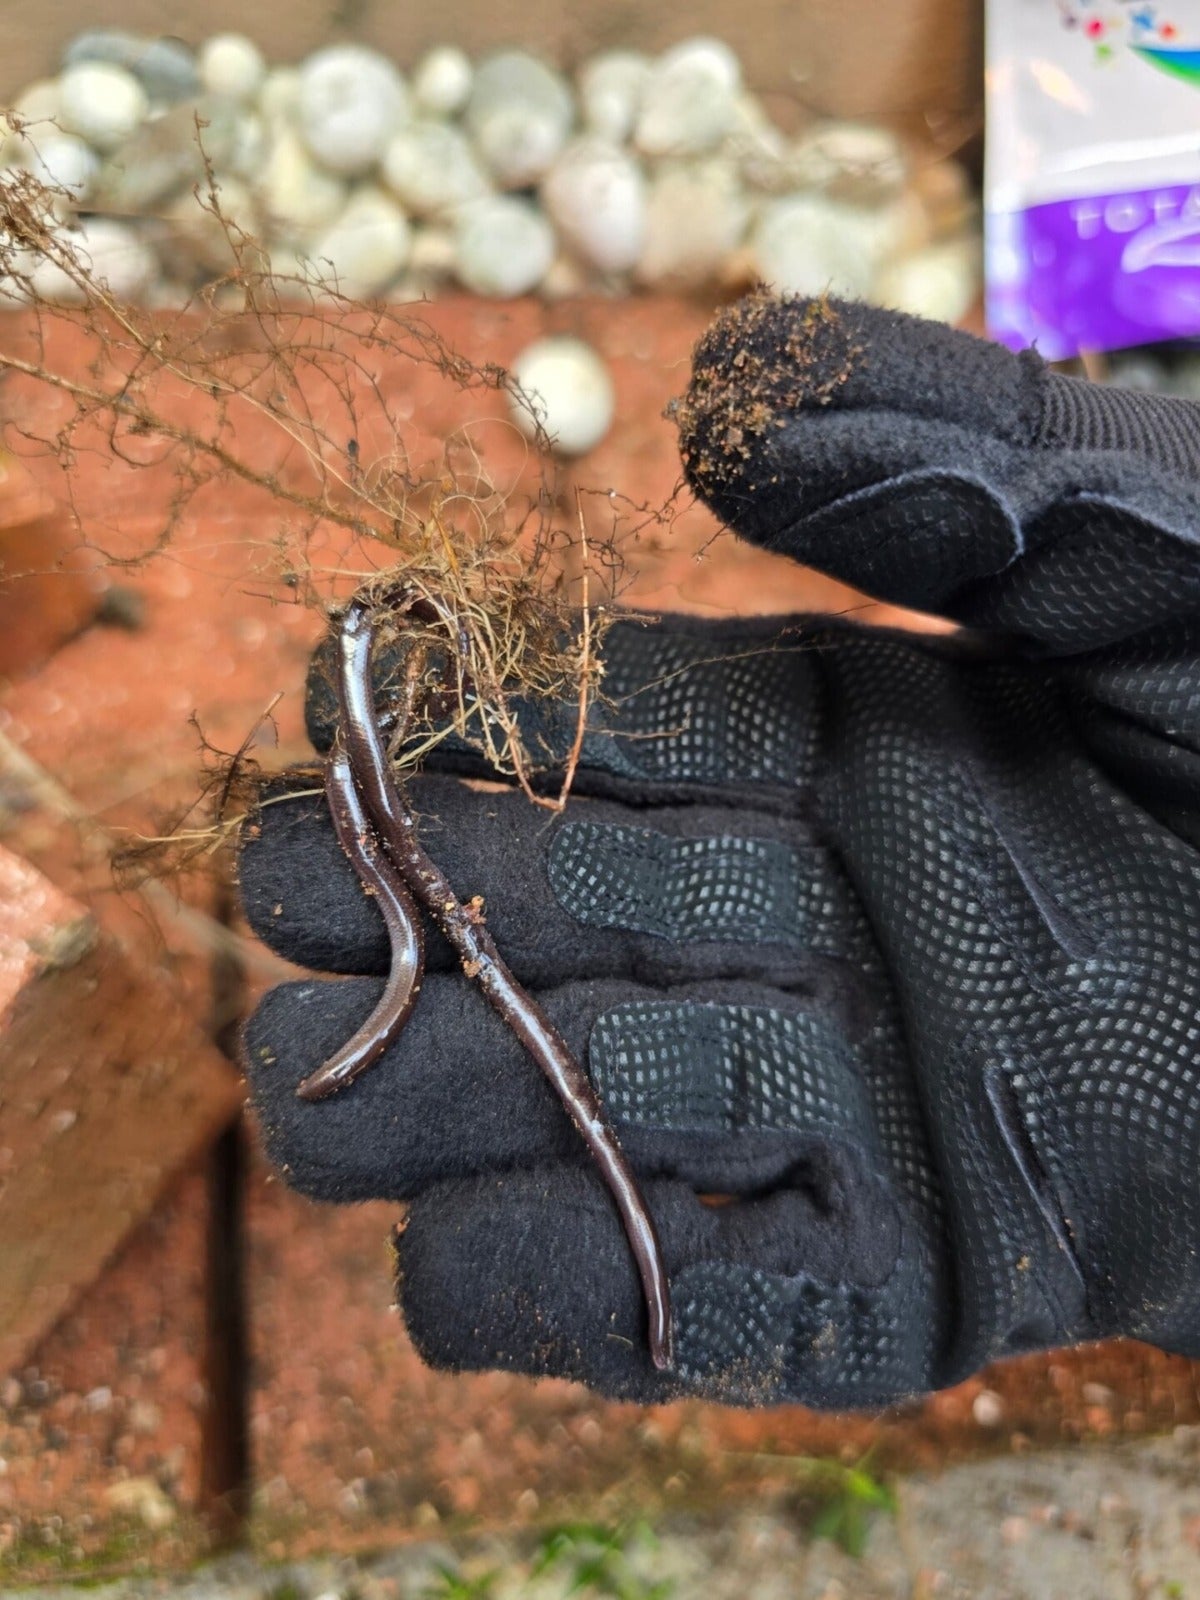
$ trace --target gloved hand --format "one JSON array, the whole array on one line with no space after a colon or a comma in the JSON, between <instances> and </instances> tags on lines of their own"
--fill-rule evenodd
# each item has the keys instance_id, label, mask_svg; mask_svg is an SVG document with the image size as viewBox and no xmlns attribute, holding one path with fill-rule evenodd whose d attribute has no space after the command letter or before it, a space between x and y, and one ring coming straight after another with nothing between
<instances>
[{"instance_id":1,"label":"gloved hand","mask_svg":"<svg viewBox=\"0 0 1200 1600\"><path fill-rule=\"evenodd\" d=\"M408 1199L398 1246L399 1299L416 1348L435 1366L568 1375L611 1395L652 1401L684 1392L742 1404L873 1405L954 1382L998 1355L1121 1333L1200 1355L1200 410L1185 402L1091 386L958 332L857 305L755 298L725 312L698 346L691 389L677 410L685 467L693 487L737 532L889 600L950 616L970 631L949 639L885 633L817 618L615 625L606 644L608 707L596 706L572 802L554 825L518 794L472 792L444 772L411 783L427 847L463 896L482 894L498 945L586 1063L657 1218L673 1289L677 1368L664 1376L650 1366L638 1282L613 1205L550 1089L438 940L415 1016L393 1051L347 1091L316 1105L295 1098L295 1085L353 1032L378 995L387 943L316 799L269 806L243 848L241 886L252 927L291 960L352 980L295 982L270 992L246 1028L246 1063L267 1149L295 1187L326 1200ZM567 744L571 727L541 713L539 737ZM328 744L327 702L315 697L312 735ZM443 750L441 764L471 770L472 757Z\"/></svg>"}]
</instances>

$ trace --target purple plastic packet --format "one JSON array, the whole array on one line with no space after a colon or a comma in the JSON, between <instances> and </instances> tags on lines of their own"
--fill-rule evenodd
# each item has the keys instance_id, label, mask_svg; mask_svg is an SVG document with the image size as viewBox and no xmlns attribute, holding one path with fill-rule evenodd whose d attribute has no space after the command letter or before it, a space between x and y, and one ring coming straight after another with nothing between
<instances>
[{"instance_id":1,"label":"purple plastic packet","mask_svg":"<svg viewBox=\"0 0 1200 1600\"><path fill-rule=\"evenodd\" d=\"M986 303L989 332L1016 349L1034 342L1048 360L1200 333L1200 0L989 0L987 15Z\"/></svg>"}]
</instances>

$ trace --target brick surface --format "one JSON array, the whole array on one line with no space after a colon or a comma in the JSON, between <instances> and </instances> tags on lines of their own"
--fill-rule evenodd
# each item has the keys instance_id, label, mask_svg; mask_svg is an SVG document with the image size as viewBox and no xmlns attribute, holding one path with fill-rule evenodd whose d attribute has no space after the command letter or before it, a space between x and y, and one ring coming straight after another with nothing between
<instances>
[{"instance_id":1,"label":"brick surface","mask_svg":"<svg viewBox=\"0 0 1200 1600\"><path fill-rule=\"evenodd\" d=\"M29 1359L0 1382L0 1589L23 1577L45 1577L64 1572L87 1576L151 1561L156 1567L194 1559L205 1543L195 1512L200 1488L201 1432L206 1403L203 1362L205 1186L200 1175L185 1175L129 1239L102 1279L75 1302L71 1313Z\"/></svg>"}]
</instances>

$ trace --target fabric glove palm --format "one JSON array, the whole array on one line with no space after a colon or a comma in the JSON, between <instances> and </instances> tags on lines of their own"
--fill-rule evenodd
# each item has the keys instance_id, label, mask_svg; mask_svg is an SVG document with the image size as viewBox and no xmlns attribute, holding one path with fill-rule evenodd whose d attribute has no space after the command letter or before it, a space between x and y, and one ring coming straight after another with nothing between
<instances>
[{"instance_id":1,"label":"fabric glove palm","mask_svg":"<svg viewBox=\"0 0 1200 1600\"><path fill-rule=\"evenodd\" d=\"M352 981L286 984L267 995L246 1030L247 1067L267 1147L297 1188L326 1200L409 1199L398 1249L400 1302L416 1346L433 1365L561 1374L639 1401L689 1392L741 1404L872 1405L953 1382L998 1355L1121 1333L1200 1355L1200 544L1200 421L1188 403L1096 388L957 332L861 306L756 298L723 315L697 349L692 385L677 414L692 486L739 533L890 600L952 617L969 631L947 639L871 631L826 619L620 622L607 635L604 684L567 814L552 825L519 794L469 791L450 772L481 771L470 752L446 748L411 789L428 847L463 896L482 894L498 945L586 1063L655 1213L673 1286L677 1367L665 1376L649 1364L637 1278L612 1204L553 1094L436 937L415 1018L388 1056L334 1100L305 1104L293 1090L370 1012L388 956L381 920L341 854L319 800L270 805L242 853L242 890L252 926L291 960ZM529 708L530 737L566 751L573 712ZM331 737L328 697L315 674L309 721L318 746Z\"/></svg>"}]
</instances>

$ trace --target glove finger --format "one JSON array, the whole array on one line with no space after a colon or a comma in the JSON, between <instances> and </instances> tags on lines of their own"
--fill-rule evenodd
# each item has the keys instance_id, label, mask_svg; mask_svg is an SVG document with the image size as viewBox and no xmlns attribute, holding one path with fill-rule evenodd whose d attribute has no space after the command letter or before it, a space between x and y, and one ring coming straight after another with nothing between
<instances>
[{"instance_id":1,"label":"glove finger","mask_svg":"<svg viewBox=\"0 0 1200 1600\"><path fill-rule=\"evenodd\" d=\"M896 1171L905 1189L923 1203L933 1184L914 1094L895 1038L877 1027L854 1043L841 1017L804 997L745 982L685 986L667 991L624 983L580 981L538 996L545 1009L589 1074L634 1167L644 1175L682 1179L703 1192L746 1193L773 1183L792 1168L819 1171L831 1146L859 1151L875 1171ZM588 1163L585 1146L535 1064L479 992L460 977L430 975L407 1029L369 1072L329 1100L299 1100L294 1089L354 1031L376 1002L381 984L369 978L281 985L267 994L246 1026L243 1043L247 1076L268 1153L294 1186L316 1198L341 1201L409 1197L436 1181L555 1162Z\"/></svg>"},{"instance_id":2,"label":"glove finger","mask_svg":"<svg viewBox=\"0 0 1200 1600\"><path fill-rule=\"evenodd\" d=\"M543 989L577 977L638 979L655 985L738 975L785 987L812 982L832 961L867 965L871 939L848 882L829 851L794 819L716 806L661 807L648 814L608 800L580 800L552 821L517 791L478 793L452 777L414 779L408 794L422 818L421 839L464 899L481 896L498 945L520 981ZM268 802L244 834L240 859L240 891L251 928L285 958L320 971L378 975L388 970L389 947L383 918L338 844L323 796ZM440 935L429 943L429 970L458 970L458 959Z\"/></svg>"},{"instance_id":3,"label":"glove finger","mask_svg":"<svg viewBox=\"0 0 1200 1600\"><path fill-rule=\"evenodd\" d=\"M672 1292L676 1363L672 1373L656 1373L647 1353L645 1314L630 1253L610 1199L591 1171L557 1167L438 1185L413 1203L397 1241L398 1298L411 1336L426 1362L455 1371L495 1368L580 1380L610 1397L656 1403L691 1394L741 1406L797 1402L833 1408L876 1405L932 1387L940 1332L935 1307L942 1303L936 1254L884 1184L846 1164L824 1193L814 1193L802 1173L786 1174L772 1190L726 1205L705 1205L687 1185L663 1181L648 1184L645 1196L660 1235Z\"/></svg>"},{"instance_id":4,"label":"glove finger","mask_svg":"<svg viewBox=\"0 0 1200 1600\"><path fill-rule=\"evenodd\" d=\"M1185 400L1116 390L1052 373L1032 350L1017 355L959 330L861 304L757 295L723 312L696 347L692 384L677 409L685 471L696 493L738 533L892 602L939 613L969 625L1010 632L1058 653L1089 649L1192 614L1200 601L1200 546L1195 531L1200 510L1200 406Z\"/></svg>"},{"instance_id":5,"label":"glove finger","mask_svg":"<svg viewBox=\"0 0 1200 1600\"><path fill-rule=\"evenodd\" d=\"M669 616L652 623L633 619L612 625L604 638L604 696L593 700L574 784L575 793L618 796L639 804L722 802L795 810L816 777L824 704L816 627L812 618L738 619L717 623L695 617ZM557 786L561 766L575 738L577 706L566 702L532 701L515 695L512 702L525 744L549 789ZM314 654L307 686L306 714L310 738L319 750L329 749L337 721L332 640L326 640ZM468 775L498 776L460 736L452 733L436 746L425 765ZM397 656L384 648L375 661L376 704L384 711L395 692Z\"/></svg>"}]
</instances>

